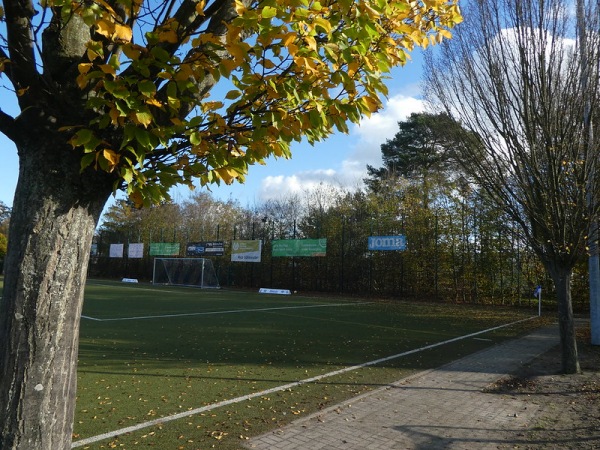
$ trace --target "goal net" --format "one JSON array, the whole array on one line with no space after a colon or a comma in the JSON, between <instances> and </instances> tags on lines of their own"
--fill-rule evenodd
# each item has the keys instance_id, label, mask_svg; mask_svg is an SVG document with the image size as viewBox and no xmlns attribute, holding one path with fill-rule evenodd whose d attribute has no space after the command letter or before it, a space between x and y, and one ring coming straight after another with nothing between
<instances>
[{"instance_id":1,"label":"goal net","mask_svg":"<svg viewBox=\"0 0 600 450\"><path fill-rule=\"evenodd\" d=\"M192 286L204 288L219 288L219 282L213 265L211 260L203 258L154 258L153 284L165 284L185 286Z\"/></svg>"}]
</instances>

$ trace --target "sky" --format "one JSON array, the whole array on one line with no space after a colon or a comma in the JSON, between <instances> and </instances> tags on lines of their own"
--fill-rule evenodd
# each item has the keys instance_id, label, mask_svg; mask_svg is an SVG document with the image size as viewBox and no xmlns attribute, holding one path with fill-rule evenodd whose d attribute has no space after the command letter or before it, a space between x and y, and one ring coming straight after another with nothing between
<instances>
[{"instance_id":1,"label":"sky","mask_svg":"<svg viewBox=\"0 0 600 450\"><path fill-rule=\"evenodd\" d=\"M327 184L350 189L358 188L366 174L367 164L380 168L382 162L380 147L387 139L392 139L398 130L398 123L414 112L420 112L425 110L421 95L422 54L419 49L412 54L412 60L403 67L395 69L388 80L389 96L384 102L385 108L356 125L352 124L348 134L338 133L313 146L306 143L293 144L291 160L270 158L264 166L257 165L251 167L244 184L213 186L210 189L214 197L224 200L235 199L244 207L252 207L287 194L301 193L320 184ZM18 160L15 144L0 134L0 201L12 207L18 172ZM0 87L0 109L13 115L18 113L11 93ZM187 187L181 187L170 193L175 201L183 200L191 194ZM1 87L7 80L0 80Z\"/></svg>"}]
</instances>

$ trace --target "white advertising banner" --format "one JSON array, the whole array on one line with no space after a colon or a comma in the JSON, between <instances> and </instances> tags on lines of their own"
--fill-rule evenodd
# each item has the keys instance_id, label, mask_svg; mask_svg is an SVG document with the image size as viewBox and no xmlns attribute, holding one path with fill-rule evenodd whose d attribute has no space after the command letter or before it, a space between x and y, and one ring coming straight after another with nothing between
<instances>
[{"instance_id":1,"label":"white advertising banner","mask_svg":"<svg viewBox=\"0 0 600 450\"><path fill-rule=\"evenodd\" d=\"M138 259L143 258L144 248L144 244L142 243L130 243L128 246L128 258L134 259Z\"/></svg>"},{"instance_id":2,"label":"white advertising banner","mask_svg":"<svg viewBox=\"0 0 600 450\"><path fill-rule=\"evenodd\" d=\"M231 261L244 262L261 262L262 240L236 240L232 242Z\"/></svg>"},{"instance_id":3,"label":"white advertising banner","mask_svg":"<svg viewBox=\"0 0 600 450\"><path fill-rule=\"evenodd\" d=\"M112 258L123 258L124 244L110 244L109 257Z\"/></svg>"}]
</instances>

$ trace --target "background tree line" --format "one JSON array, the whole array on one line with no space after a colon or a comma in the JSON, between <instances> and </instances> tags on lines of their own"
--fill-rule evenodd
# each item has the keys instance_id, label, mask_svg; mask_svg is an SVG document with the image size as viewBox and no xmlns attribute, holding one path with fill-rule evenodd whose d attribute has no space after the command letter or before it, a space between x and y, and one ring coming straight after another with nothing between
<instances>
[{"instance_id":1,"label":"background tree line","mask_svg":"<svg viewBox=\"0 0 600 450\"><path fill-rule=\"evenodd\" d=\"M222 285L248 288L269 287L297 290L456 302L506 304L526 304L533 302L532 291L536 284L543 284L546 299L552 296L553 286L535 255L522 238L518 225L490 202L485 193L475 187L456 160L459 141L453 138L456 123L443 114L414 114L399 124L399 130L395 137L382 145L383 167L369 167L364 190L353 191L321 185L318 189L244 208L234 200L222 201L205 192L196 193L180 203L170 202L138 211L127 201L118 202L108 210L97 233L98 256L92 259L91 276L151 279L153 259L146 254L144 259L108 258L109 244L135 242L179 242L184 257L187 242L223 240L226 246L226 256L213 258ZM327 256L319 258L272 258L271 240L292 238L327 238ZM230 262L230 242L236 239L261 239L263 243L262 262L257 264ZM408 249L403 252L367 251L368 236L406 235ZM586 308L586 267L582 265L575 268L573 287L576 308Z\"/></svg>"}]
</instances>

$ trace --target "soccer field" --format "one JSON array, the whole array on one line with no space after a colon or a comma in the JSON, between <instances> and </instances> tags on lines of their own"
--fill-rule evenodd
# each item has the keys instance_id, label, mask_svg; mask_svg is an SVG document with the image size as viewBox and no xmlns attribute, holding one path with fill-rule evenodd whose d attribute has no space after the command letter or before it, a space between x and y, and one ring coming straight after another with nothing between
<instances>
[{"instance_id":1,"label":"soccer field","mask_svg":"<svg viewBox=\"0 0 600 450\"><path fill-rule=\"evenodd\" d=\"M152 447L163 449L241 448L247 438L370 389L381 387L414 371L430 368L514 336L538 324L537 319L528 320L531 312L511 309L417 303L360 301L355 299L265 295L252 292L214 290L117 283L91 280L87 285L81 329L74 447L91 449Z\"/></svg>"}]
</instances>

